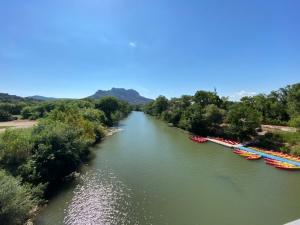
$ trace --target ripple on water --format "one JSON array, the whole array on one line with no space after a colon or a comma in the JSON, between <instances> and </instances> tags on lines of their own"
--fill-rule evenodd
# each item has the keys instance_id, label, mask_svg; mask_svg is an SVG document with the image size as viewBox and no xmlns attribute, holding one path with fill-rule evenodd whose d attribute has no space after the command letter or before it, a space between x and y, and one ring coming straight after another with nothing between
<instances>
[{"instance_id":1,"label":"ripple on water","mask_svg":"<svg viewBox=\"0 0 300 225\"><path fill-rule=\"evenodd\" d=\"M106 225L139 224L136 220L136 216L134 216L130 193L130 189L125 186L110 170L102 170L101 171L89 172L81 176L81 182L76 187L74 191L74 196L65 211L64 224L69 225L95 224L100 225L104 224Z\"/></svg>"}]
</instances>

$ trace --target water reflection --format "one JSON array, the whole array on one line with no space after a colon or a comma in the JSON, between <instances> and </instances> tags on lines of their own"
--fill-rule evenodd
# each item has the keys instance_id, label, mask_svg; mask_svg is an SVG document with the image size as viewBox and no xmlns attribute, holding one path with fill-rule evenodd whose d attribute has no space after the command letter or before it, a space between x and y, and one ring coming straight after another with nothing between
<instances>
[{"instance_id":1,"label":"water reflection","mask_svg":"<svg viewBox=\"0 0 300 225\"><path fill-rule=\"evenodd\" d=\"M135 217L132 212L130 189L125 186L113 173L114 172L107 170L90 171L81 176L81 180L74 190L74 196L65 211L64 224L70 225L95 224L99 225L103 224L107 225L114 224L139 224L135 221Z\"/></svg>"}]
</instances>

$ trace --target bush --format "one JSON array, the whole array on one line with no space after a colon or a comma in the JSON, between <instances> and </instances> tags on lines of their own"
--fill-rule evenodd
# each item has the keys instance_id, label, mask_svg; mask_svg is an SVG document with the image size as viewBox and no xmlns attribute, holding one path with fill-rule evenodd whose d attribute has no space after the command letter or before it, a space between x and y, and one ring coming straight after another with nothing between
<instances>
[{"instance_id":1,"label":"bush","mask_svg":"<svg viewBox=\"0 0 300 225\"><path fill-rule=\"evenodd\" d=\"M299 115L295 117L294 117L289 121L289 125L296 128L300 129L300 115Z\"/></svg>"},{"instance_id":2,"label":"bush","mask_svg":"<svg viewBox=\"0 0 300 225\"><path fill-rule=\"evenodd\" d=\"M23 224L28 217L29 211L34 207L37 202L31 194L32 192L30 187L25 185L21 185L20 181L14 177L10 176L2 170L0 170L0 224L11 225L19 225Z\"/></svg>"},{"instance_id":3,"label":"bush","mask_svg":"<svg viewBox=\"0 0 300 225\"><path fill-rule=\"evenodd\" d=\"M9 121L13 120L14 119L12 115L8 112L3 110L0 110L0 122Z\"/></svg>"},{"instance_id":4,"label":"bush","mask_svg":"<svg viewBox=\"0 0 300 225\"><path fill-rule=\"evenodd\" d=\"M33 138L31 134L32 129L7 129L0 137L0 162L3 167L7 169L14 174L17 172L19 166L26 162L27 159L31 156L33 147Z\"/></svg>"},{"instance_id":5,"label":"bush","mask_svg":"<svg viewBox=\"0 0 300 225\"><path fill-rule=\"evenodd\" d=\"M35 145L34 152L32 159L25 167L24 171L29 171L30 173L27 177L34 175L31 182L38 183L55 183L65 176L74 171L80 164L82 159L86 154L88 150L89 140L84 139L84 130L58 121L54 122L42 123L34 129L33 133Z\"/></svg>"},{"instance_id":6,"label":"bush","mask_svg":"<svg viewBox=\"0 0 300 225\"><path fill-rule=\"evenodd\" d=\"M107 119L103 111L91 108L85 108L87 109L82 109L81 112L84 118L85 119L91 122L99 123L101 124L105 124L107 123Z\"/></svg>"}]
</instances>

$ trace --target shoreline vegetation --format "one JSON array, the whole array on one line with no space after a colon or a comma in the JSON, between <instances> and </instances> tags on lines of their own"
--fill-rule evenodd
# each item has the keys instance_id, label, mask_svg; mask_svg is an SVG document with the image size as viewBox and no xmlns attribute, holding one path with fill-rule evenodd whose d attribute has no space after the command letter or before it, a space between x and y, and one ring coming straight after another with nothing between
<instances>
[{"instance_id":1,"label":"shoreline vegetation","mask_svg":"<svg viewBox=\"0 0 300 225\"><path fill-rule=\"evenodd\" d=\"M184 95L179 98L171 98L169 101L165 96L160 96L150 103L142 107L142 111L150 115L162 120L175 127L177 127L196 135L207 136L220 137L247 143L253 146L264 148L300 156L300 82L272 92L268 95L262 94L244 97L238 102L234 102L225 97L220 97L216 92L198 91L193 96L189 95Z\"/></svg>"},{"instance_id":2,"label":"shoreline vegetation","mask_svg":"<svg viewBox=\"0 0 300 225\"><path fill-rule=\"evenodd\" d=\"M82 100L63 100L44 102L39 101L27 103L28 102L0 103L0 109L2 104L6 106L10 104L13 108L15 104L22 104L23 106L19 111L23 119L37 120L37 124L32 128L6 129L0 136L0 224L13 225L24 224L27 220L27 224L32 224L32 220L39 211L39 206L44 206L52 192L58 189L66 177L75 174L80 165L87 160L90 154L90 147L99 142L106 136L114 133L119 130L113 126L128 115L134 108L127 103L112 97L106 97L99 100L84 99Z\"/></svg>"}]
</instances>

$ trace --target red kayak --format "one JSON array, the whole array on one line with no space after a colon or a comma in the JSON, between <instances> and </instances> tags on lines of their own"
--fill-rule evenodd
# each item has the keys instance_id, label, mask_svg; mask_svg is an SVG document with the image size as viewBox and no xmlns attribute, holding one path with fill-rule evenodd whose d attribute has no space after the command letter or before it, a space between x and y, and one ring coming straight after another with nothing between
<instances>
[{"instance_id":1,"label":"red kayak","mask_svg":"<svg viewBox=\"0 0 300 225\"><path fill-rule=\"evenodd\" d=\"M204 143L208 141L206 138L198 136L191 136L190 139L195 142L200 143Z\"/></svg>"}]
</instances>

